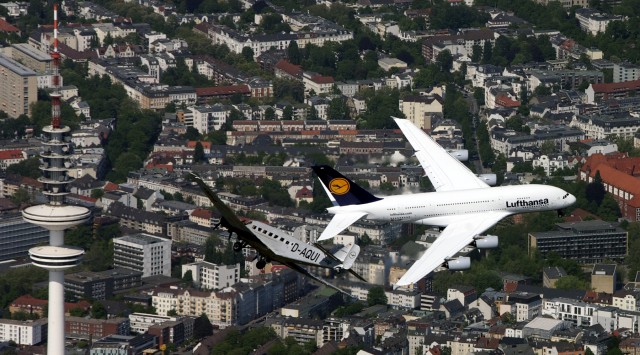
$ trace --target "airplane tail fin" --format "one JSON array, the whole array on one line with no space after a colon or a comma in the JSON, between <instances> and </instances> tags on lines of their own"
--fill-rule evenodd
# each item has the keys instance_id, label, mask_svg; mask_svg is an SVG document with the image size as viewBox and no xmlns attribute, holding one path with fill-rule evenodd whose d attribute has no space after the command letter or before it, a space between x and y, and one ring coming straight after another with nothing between
<instances>
[{"instance_id":1,"label":"airplane tail fin","mask_svg":"<svg viewBox=\"0 0 640 355\"><path fill-rule=\"evenodd\" d=\"M320 180L325 191L333 203L342 206L358 204L363 204L377 201L381 199L373 195L361 187L332 168L326 165L320 165L318 166L313 166L312 168Z\"/></svg>"}]
</instances>

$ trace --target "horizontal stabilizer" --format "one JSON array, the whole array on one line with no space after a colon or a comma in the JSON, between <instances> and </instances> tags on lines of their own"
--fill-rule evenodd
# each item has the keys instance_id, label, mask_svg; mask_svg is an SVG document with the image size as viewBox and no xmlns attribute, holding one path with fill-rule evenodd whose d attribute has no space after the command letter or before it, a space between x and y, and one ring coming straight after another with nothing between
<instances>
[{"instance_id":1,"label":"horizontal stabilizer","mask_svg":"<svg viewBox=\"0 0 640 355\"><path fill-rule=\"evenodd\" d=\"M337 252L333 254L336 258L342 262L342 267L345 269L350 269L352 266L360 251L360 247L356 243L350 244L345 246L337 251Z\"/></svg>"},{"instance_id":2,"label":"horizontal stabilizer","mask_svg":"<svg viewBox=\"0 0 640 355\"><path fill-rule=\"evenodd\" d=\"M326 240L332 238L361 218L368 214L364 212L349 212L345 213L336 213L330 222L319 238L318 241Z\"/></svg>"}]
</instances>

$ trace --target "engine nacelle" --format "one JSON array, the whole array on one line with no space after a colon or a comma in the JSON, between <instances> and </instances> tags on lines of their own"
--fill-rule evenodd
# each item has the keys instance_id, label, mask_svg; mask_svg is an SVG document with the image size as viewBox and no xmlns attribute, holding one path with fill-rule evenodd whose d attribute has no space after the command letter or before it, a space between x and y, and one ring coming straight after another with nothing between
<instances>
[{"instance_id":1,"label":"engine nacelle","mask_svg":"<svg viewBox=\"0 0 640 355\"><path fill-rule=\"evenodd\" d=\"M445 262L443 266L448 269L454 271L464 270L469 269L471 265L471 261L470 257L459 257L451 259L450 259L446 261Z\"/></svg>"},{"instance_id":2,"label":"engine nacelle","mask_svg":"<svg viewBox=\"0 0 640 355\"><path fill-rule=\"evenodd\" d=\"M447 152L452 156L458 160L461 161L467 161L469 157L469 155L468 150L464 149L460 149L462 150L448 150Z\"/></svg>"},{"instance_id":3,"label":"engine nacelle","mask_svg":"<svg viewBox=\"0 0 640 355\"><path fill-rule=\"evenodd\" d=\"M490 249L497 248L499 243L498 236L492 235L487 235L485 236L480 236L475 239L473 243L474 246L479 249Z\"/></svg>"},{"instance_id":4,"label":"engine nacelle","mask_svg":"<svg viewBox=\"0 0 640 355\"><path fill-rule=\"evenodd\" d=\"M497 183L497 178L496 174L481 174L477 175L482 181L491 186L495 186Z\"/></svg>"}]
</instances>

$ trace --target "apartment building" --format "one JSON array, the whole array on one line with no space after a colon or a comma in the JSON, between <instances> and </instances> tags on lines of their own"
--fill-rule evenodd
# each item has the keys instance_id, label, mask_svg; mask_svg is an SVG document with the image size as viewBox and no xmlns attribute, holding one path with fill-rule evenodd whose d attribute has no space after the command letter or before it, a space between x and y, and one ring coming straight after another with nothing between
<instances>
[{"instance_id":1,"label":"apartment building","mask_svg":"<svg viewBox=\"0 0 640 355\"><path fill-rule=\"evenodd\" d=\"M613 63L613 82L617 83L629 81L634 81L640 79L640 66L629 62L623 62L619 63Z\"/></svg>"},{"instance_id":2,"label":"apartment building","mask_svg":"<svg viewBox=\"0 0 640 355\"><path fill-rule=\"evenodd\" d=\"M199 287L204 289L217 290L233 285L239 281L240 273L240 264L228 265L218 265L205 261L201 261L193 263L182 265L182 277L189 271L191 271L194 284Z\"/></svg>"},{"instance_id":3,"label":"apartment building","mask_svg":"<svg viewBox=\"0 0 640 355\"><path fill-rule=\"evenodd\" d=\"M533 232L528 234L528 246L530 255L537 248L543 255L551 251L558 253L560 257L588 264L602 262L606 259L623 261L627 253L627 232L614 223L596 220L578 222L558 223L556 231L546 232Z\"/></svg>"},{"instance_id":4,"label":"apartment building","mask_svg":"<svg viewBox=\"0 0 640 355\"><path fill-rule=\"evenodd\" d=\"M79 339L90 339L101 338L110 335L129 335L130 332L129 319L127 318L95 319L69 316L70 317L65 317L65 333L68 338Z\"/></svg>"},{"instance_id":5,"label":"apartment building","mask_svg":"<svg viewBox=\"0 0 640 355\"><path fill-rule=\"evenodd\" d=\"M16 213L9 212L5 213L0 213L0 260L6 260L23 257L27 257L29 249L43 243L47 243L49 239L49 232L45 229L39 226L24 221L21 213Z\"/></svg>"},{"instance_id":6,"label":"apartment building","mask_svg":"<svg viewBox=\"0 0 640 355\"><path fill-rule=\"evenodd\" d=\"M12 118L16 118L22 114L31 115L30 105L37 101L37 73L33 70L22 64L0 53L0 81L3 83L0 86L0 110L4 111Z\"/></svg>"},{"instance_id":7,"label":"apartment building","mask_svg":"<svg viewBox=\"0 0 640 355\"><path fill-rule=\"evenodd\" d=\"M589 8L583 8L575 10L575 18L579 21L580 27L583 31L587 32L594 36L600 33L604 33L608 25L613 21L620 21L624 20L624 17L620 15L613 15L605 13L600 12L597 10Z\"/></svg>"},{"instance_id":8,"label":"apartment building","mask_svg":"<svg viewBox=\"0 0 640 355\"><path fill-rule=\"evenodd\" d=\"M428 130L432 128L432 119L434 115L442 115L444 102L439 95L421 95L417 96L409 96L404 98L399 101L399 108L406 118L420 128Z\"/></svg>"},{"instance_id":9,"label":"apartment building","mask_svg":"<svg viewBox=\"0 0 640 355\"><path fill-rule=\"evenodd\" d=\"M19 345L36 345L47 341L47 327L48 325L46 317L41 319L25 321L6 319L0 319L0 340L5 341L12 341Z\"/></svg>"},{"instance_id":10,"label":"apartment building","mask_svg":"<svg viewBox=\"0 0 640 355\"><path fill-rule=\"evenodd\" d=\"M155 308L158 315L162 316L166 316L169 311L175 311L178 315L191 316L199 316L205 313L213 325L222 328L238 324L238 316L236 294L233 292L222 292L200 291L192 289L184 290L169 288L171 289L159 289L155 291L152 296L152 304Z\"/></svg>"},{"instance_id":11,"label":"apartment building","mask_svg":"<svg viewBox=\"0 0 640 355\"><path fill-rule=\"evenodd\" d=\"M11 58L17 61L38 73L51 73L53 69L53 60L51 55L32 46L27 43L15 43L17 44L12 44L10 48Z\"/></svg>"},{"instance_id":12,"label":"apartment building","mask_svg":"<svg viewBox=\"0 0 640 355\"><path fill-rule=\"evenodd\" d=\"M142 277L160 275L171 276L171 240L144 233L138 233L113 239L114 249L114 266L142 272Z\"/></svg>"}]
</instances>

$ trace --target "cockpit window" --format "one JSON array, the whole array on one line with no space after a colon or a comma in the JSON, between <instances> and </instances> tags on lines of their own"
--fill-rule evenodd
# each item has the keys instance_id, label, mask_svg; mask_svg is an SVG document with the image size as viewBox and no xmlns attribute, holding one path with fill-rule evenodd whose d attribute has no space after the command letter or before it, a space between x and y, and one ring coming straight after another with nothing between
<instances>
[{"instance_id":1,"label":"cockpit window","mask_svg":"<svg viewBox=\"0 0 640 355\"><path fill-rule=\"evenodd\" d=\"M569 195L569 193L566 193L563 197L563 199L566 199Z\"/></svg>"}]
</instances>

